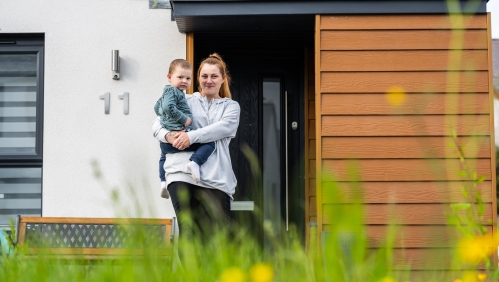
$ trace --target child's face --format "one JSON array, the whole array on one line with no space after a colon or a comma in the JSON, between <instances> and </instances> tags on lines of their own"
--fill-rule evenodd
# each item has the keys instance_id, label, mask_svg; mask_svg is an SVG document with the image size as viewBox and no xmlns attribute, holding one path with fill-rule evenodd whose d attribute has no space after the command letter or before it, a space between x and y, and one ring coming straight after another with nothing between
<instances>
[{"instance_id":1,"label":"child's face","mask_svg":"<svg viewBox=\"0 0 499 282\"><path fill-rule=\"evenodd\" d=\"M169 81L171 86L175 87L183 91L187 89L188 89L191 84L192 69L185 69L181 67L176 67L173 73L167 75Z\"/></svg>"}]
</instances>

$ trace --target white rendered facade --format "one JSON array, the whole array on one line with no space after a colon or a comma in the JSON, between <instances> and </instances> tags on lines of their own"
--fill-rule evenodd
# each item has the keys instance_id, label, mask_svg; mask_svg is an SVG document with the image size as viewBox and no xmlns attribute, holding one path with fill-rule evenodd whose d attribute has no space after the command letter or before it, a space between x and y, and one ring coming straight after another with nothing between
<instances>
[{"instance_id":1,"label":"white rendered facade","mask_svg":"<svg viewBox=\"0 0 499 282\"><path fill-rule=\"evenodd\" d=\"M0 0L0 39L3 33L43 33L45 37L43 159L42 216L110 217L132 216L151 217L173 217L174 213L170 201L159 197L158 161L160 152L156 140L152 137L150 123L155 118L153 107L167 81L166 75L170 61L176 58L185 58L186 52L185 34L179 32L175 22L171 21L169 9L149 9L147 0L88 0L84 1L36 0L16 1ZM121 59L121 80L113 80L111 74L111 52L114 48L119 50ZM130 92L130 111L128 115L123 114L123 101L117 98L125 92ZM94 159L98 162L106 182L98 181L94 175L91 163ZM104 114L104 101L98 97L106 92L111 92L109 115ZM113 203L111 195L114 188L119 194L119 205Z\"/></svg>"}]
</instances>

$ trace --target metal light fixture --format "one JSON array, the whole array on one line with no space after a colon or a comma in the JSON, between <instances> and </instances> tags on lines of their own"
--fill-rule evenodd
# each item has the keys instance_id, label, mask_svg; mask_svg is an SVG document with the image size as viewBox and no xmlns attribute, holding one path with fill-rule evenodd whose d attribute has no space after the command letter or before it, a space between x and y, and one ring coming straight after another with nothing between
<instances>
[{"instance_id":1,"label":"metal light fixture","mask_svg":"<svg viewBox=\"0 0 499 282\"><path fill-rule=\"evenodd\" d=\"M119 50L112 50L112 70L113 74L112 78L115 80L119 80L120 78L120 73L119 75L120 69L120 63Z\"/></svg>"}]
</instances>

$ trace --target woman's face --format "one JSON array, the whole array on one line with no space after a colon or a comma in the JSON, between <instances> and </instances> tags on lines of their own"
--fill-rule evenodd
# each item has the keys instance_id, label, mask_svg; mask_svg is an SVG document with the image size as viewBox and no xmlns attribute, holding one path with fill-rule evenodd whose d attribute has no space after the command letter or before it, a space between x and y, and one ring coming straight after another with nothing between
<instances>
[{"instance_id":1,"label":"woman's face","mask_svg":"<svg viewBox=\"0 0 499 282\"><path fill-rule=\"evenodd\" d=\"M224 80L217 65L214 65L205 63L201 69L199 79L200 86L204 95L213 96L213 95L218 96L220 88L224 81Z\"/></svg>"}]
</instances>

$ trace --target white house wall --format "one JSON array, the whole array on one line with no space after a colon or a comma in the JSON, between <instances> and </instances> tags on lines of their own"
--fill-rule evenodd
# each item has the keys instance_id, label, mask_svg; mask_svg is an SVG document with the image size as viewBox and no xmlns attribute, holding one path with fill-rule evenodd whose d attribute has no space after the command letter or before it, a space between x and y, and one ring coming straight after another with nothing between
<instances>
[{"instance_id":1,"label":"white house wall","mask_svg":"<svg viewBox=\"0 0 499 282\"><path fill-rule=\"evenodd\" d=\"M0 0L0 33L45 33L45 66L43 150L43 177L42 216L114 217L119 216L169 217L174 215L170 200L160 199L158 172L159 148L151 133L150 124L154 117L153 107L167 81L166 76L169 62L176 58L186 58L185 34L179 33L175 23L170 18L170 10L149 10L147 0L87 0L83 1L39 0ZM111 53L112 49L119 49L121 58L121 79L117 81L111 79ZM97 160L107 184L98 181L94 175L91 164L92 160ZM117 97L125 92L130 92L130 111L128 115L123 114L123 101ZM111 92L110 115L104 115L104 101L98 97L106 92ZM120 205L113 204L111 197L113 188L118 192Z\"/></svg>"}]
</instances>

